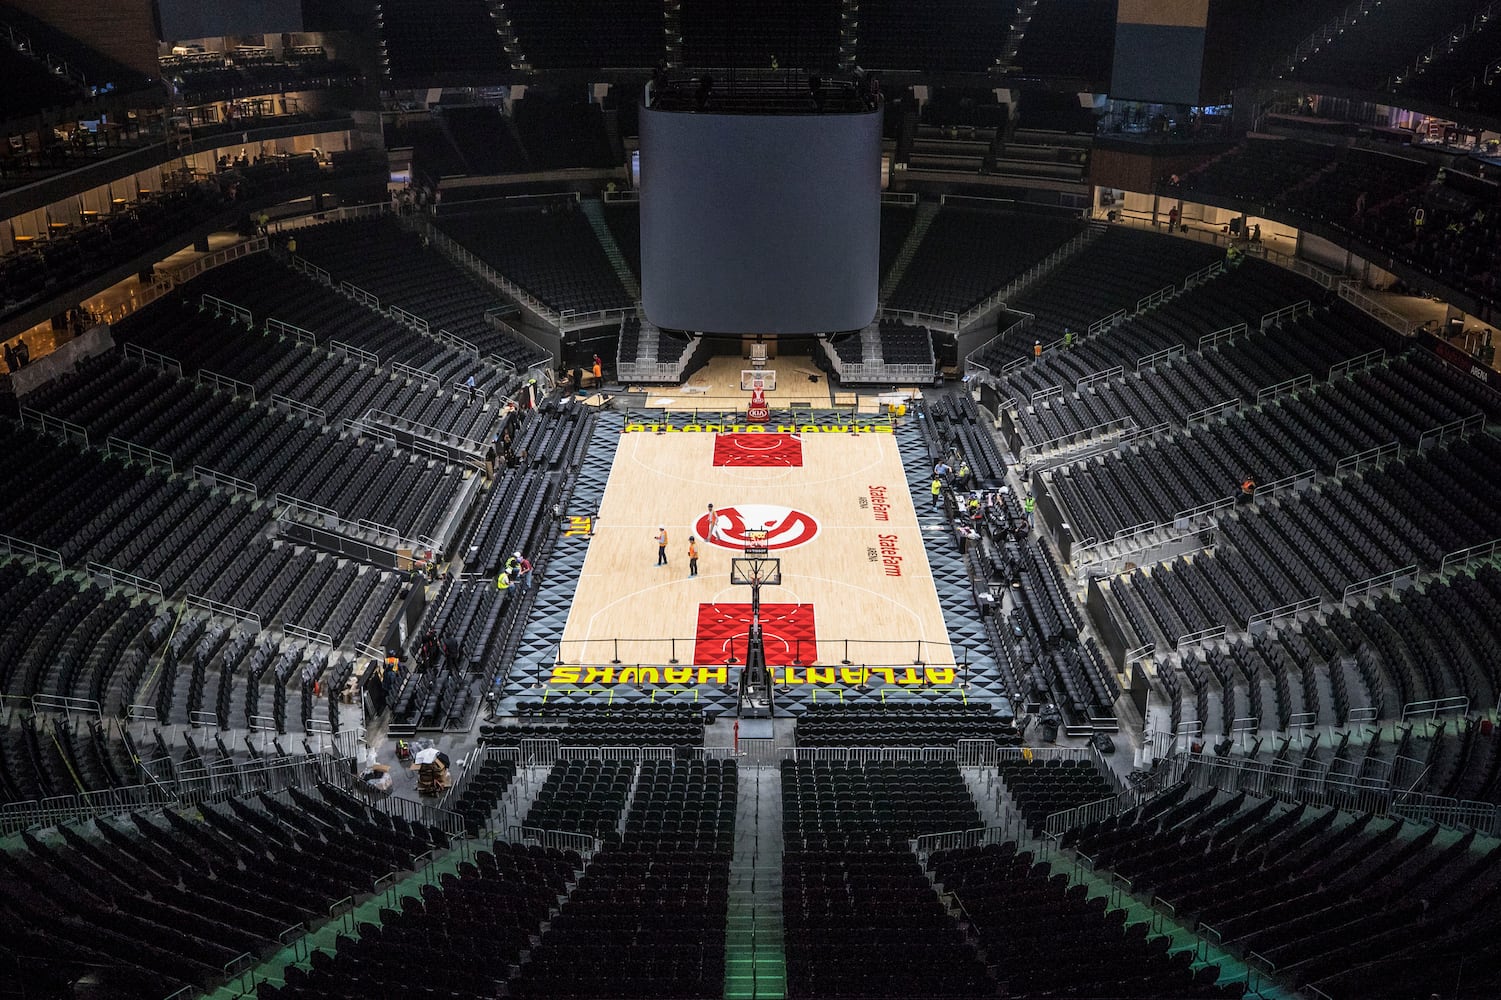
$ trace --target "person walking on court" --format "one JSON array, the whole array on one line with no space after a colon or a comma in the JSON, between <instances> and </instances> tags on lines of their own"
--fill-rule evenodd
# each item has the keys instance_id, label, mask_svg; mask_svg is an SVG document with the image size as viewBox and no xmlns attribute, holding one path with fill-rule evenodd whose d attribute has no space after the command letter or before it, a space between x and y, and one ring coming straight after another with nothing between
<instances>
[{"instance_id":1,"label":"person walking on court","mask_svg":"<svg viewBox=\"0 0 1501 1000\"><path fill-rule=\"evenodd\" d=\"M722 540L722 534L719 521L719 516L716 512L713 503L707 504L707 517L708 529L706 533L706 540L712 542Z\"/></svg>"},{"instance_id":2,"label":"person walking on court","mask_svg":"<svg viewBox=\"0 0 1501 1000\"><path fill-rule=\"evenodd\" d=\"M695 577L698 573L698 550L695 537L690 535L688 546L688 556L690 573L690 577Z\"/></svg>"},{"instance_id":3,"label":"person walking on court","mask_svg":"<svg viewBox=\"0 0 1501 1000\"><path fill-rule=\"evenodd\" d=\"M664 526L659 528L656 538L658 549L657 566L668 565L666 550L668 542L668 536Z\"/></svg>"}]
</instances>

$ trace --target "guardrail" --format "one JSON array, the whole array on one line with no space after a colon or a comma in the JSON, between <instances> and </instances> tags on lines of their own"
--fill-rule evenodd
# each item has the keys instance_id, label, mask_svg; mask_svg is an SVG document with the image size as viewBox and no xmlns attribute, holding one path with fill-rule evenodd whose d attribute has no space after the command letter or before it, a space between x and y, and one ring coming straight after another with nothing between
<instances>
[{"instance_id":1,"label":"guardrail","mask_svg":"<svg viewBox=\"0 0 1501 1000\"><path fill-rule=\"evenodd\" d=\"M1276 796L1323 806L1334 806L1359 812L1370 811L1383 816L1391 802L1392 790L1389 782L1383 779L1351 778L1330 775L1323 764L1307 759L1296 763L1289 761L1259 761L1238 757L1219 757L1204 754L1185 753L1187 775L1195 787L1214 787L1230 790L1243 790L1259 796Z\"/></svg>"},{"instance_id":2,"label":"guardrail","mask_svg":"<svg viewBox=\"0 0 1501 1000\"><path fill-rule=\"evenodd\" d=\"M399 430L362 416L358 418L346 418L342 424L344 430L360 437L370 436L394 447L400 447L421 455L447 462L457 460L461 461L476 456L464 451L436 444L409 430Z\"/></svg>"},{"instance_id":3,"label":"guardrail","mask_svg":"<svg viewBox=\"0 0 1501 1000\"><path fill-rule=\"evenodd\" d=\"M1258 501L1262 499L1269 499L1289 490L1299 489L1312 485L1317 476L1316 470L1309 469L1273 481L1263 485L1258 484L1255 490L1255 497Z\"/></svg>"},{"instance_id":4,"label":"guardrail","mask_svg":"<svg viewBox=\"0 0 1501 1000\"><path fill-rule=\"evenodd\" d=\"M288 622L282 622L281 626L283 633L288 636L305 641L320 643L331 648L334 644L332 637L329 633Z\"/></svg>"},{"instance_id":5,"label":"guardrail","mask_svg":"<svg viewBox=\"0 0 1501 1000\"><path fill-rule=\"evenodd\" d=\"M1075 236L1002 288L959 315L954 332L962 331L987 314L999 308L1004 308L1007 302L1022 295L1029 287L1049 274L1063 261L1089 242L1098 237L1101 231L1090 227Z\"/></svg>"},{"instance_id":6,"label":"guardrail","mask_svg":"<svg viewBox=\"0 0 1501 1000\"><path fill-rule=\"evenodd\" d=\"M442 382L441 377L435 373L424 370L402 362L394 361L390 363L389 368L392 373L401 377L417 381L425 385L441 386Z\"/></svg>"},{"instance_id":7,"label":"guardrail","mask_svg":"<svg viewBox=\"0 0 1501 1000\"><path fill-rule=\"evenodd\" d=\"M1305 374L1258 390L1255 401L1258 406L1282 396L1310 389L1314 384L1312 376Z\"/></svg>"},{"instance_id":8,"label":"guardrail","mask_svg":"<svg viewBox=\"0 0 1501 1000\"><path fill-rule=\"evenodd\" d=\"M347 280L342 280L337 286L339 291L346 296L376 311L381 311L380 300L378 296L358 286Z\"/></svg>"},{"instance_id":9,"label":"guardrail","mask_svg":"<svg viewBox=\"0 0 1501 1000\"><path fill-rule=\"evenodd\" d=\"M1415 321L1409 319L1395 312L1360 290L1360 281L1353 279L1345 279L1338 282L1337 294L1339 298L1349 302L1390 328L1405 336L1411 335L1416 325Z\"/></svg>"},{"instance_id":10,"label":"guardrail","mask_svg":"<svg viewBox=\"0 0 1501 1000\"><path fill-rule=\"evenodd\" d=\"M216 616L232 618L253 627L254 631L260 632L262 626L260 617L257 613L211 599L206 596L189 594L184 600L185 606L204 611Z\"/></svg>"},{"instance_id":11,"label":"guardrail","mask_svg":"<svg viewBox=\"0 0 1501 1000\"><path fill-rule=\"evenodd\" d=\"M1269 329L1286 321L1296 320L1299 316L1311 314L1312 308L1309 300L1304 300L1263 315L1260 321L1260 329L1264 331Z\"/></svg>"},{"instance_id":12,"label":"guardrail","mask_svg":"<svg viewBox=\"0 0 1501 1000\"><path fill-rule=\"evenodd\" d=\"M985 827L923 835L909 841L910 849L921 858L938 851L999 844L1016 838L1004 827Z\"/></svg>"},{"instance_id":13,"label":"guardrail","mask_svg":"<svg viewBox=\"0 0 1501 1000\"><path fill-rule=\"evenodd\" d=\"M255 253L267 251L269 247L269 240L265 237L257 237L202 256L192 261L170 274L170 282L174 285L181 284L206 271Z\"/></svg>"},{"instance_id":14,"label":"guardrail","mask_svg":"<svg viewBox=\"0 0 1501 1000\"><path fill-rule=\"evenodd\" d=\"M1123 434L1122 442L1126 444L1133 444L1149 440L1160 434L1170 434L1179 429L1176 425L1165 421L1160 423L1144 427L1138 427L1130 430Z\"/></svg>"},{"instance_id":15,"label":"guardrail","mask_svg":"<svg viewBox=\"0 0 1501 1000\"><path fill-rule=\"evenodd\" d=\"M91 561L86 564L87 573L92 577L103 581L109 586L121 586L153 594L159 597L164 596L162 586L155 581L135 574L119 570L101 563Z\"/></svg>"},{"instance_id":16,"label":"guardrail","mask_svg":"<svg viewBox=\"0 0 1501 1000\"><path fill-rule=\"evenodd\" d=\"M1232 340L1236 337L1247 334L1250 330L1246 323L1239 323L1201 336L1198 342L1198 349L1201 353L1209 348Z\"/></svg>"},{"instance_id":17,"label":"guardrail","mask_svg":"<svg viewBox=\"0 0 1501 1000\"><path fill-rule=\"evenodd\" d=\"M1262 630L1279 620L1295 617L1300 614L1318 609L1322 604L1322 597L1311 597L1254 614L1247 621L1246 632L1255 634L1258 630L1258 625Z\"/></svg>"},{"instance_id":18,"label":"guardrail","mask_svg":"<svg viewBox=\"0 0 1501 1000\"><path fill-rule=\"evenodd\" d=\"M193 465L191 474L212 486L221 486L226 489L230 489L254 500L260 500L261 496L260 491L255 483L248 479L241 479L237 476L210 468L205 465Z\"/></svg>"},{"instance_id":19,"label":"guardrail","mask_svg":"<svg viewBox=\"0 0 1501 1000\"><path fill-rule=\"evenodd\" d=\"M1174 524L1206 517L1212 518L1215 514L1235 506L1237 499L1236 495L1231 495L1178 512L1171 518Z\"/></svg>"},{"instance_id":20,"label":"guardrail","mask_svg":"<svg viewBox=\"0 0 1501 1000\"><path fill-rule=\"evenodd\" d=\"M1454 571L1470 563L1492 558L1501 550L1501 539L1496 539L1488 542L1453 551L1444 556L1440 565L1440 574L1446 574Z\"/></svg>"},{"instance_id":21,"label":"guardrail","mask_svg":"<svg viewBox=\"0 0 1501 1000\"><path fill-rule=\"evenodd\" d=\"M1178 291L1177 286L1171 284L1140 298L1135 305L1135 312L1138 313L1161 304L1176 295Z\"/></svg>"},{"instance_id":22,"label":"guardrail","mask_svg":"<svg viewBox=\"0 0 1501 1000\"><path fill-rule=\"evenodd\" d=\"M442 447L476 458L485 453L487 446L483 440L467 438L453 432L443 430L387 411L373 409L366 412L361 419L424 439Z\"/></svg>"},{"instance_id":23,"label":"guardrail","mask_svg":"<svg viewBox=\"0 0 1501 1000\"><path fill-rule=\"evenodd\" d=\"M314 280L326 286L332 287L333 283L330 273L326 270L297 255L291 255L288 261L294 270L298 270Z\"/></svg>"},{"instance_id":24,"label":"guardrail","mask_svg":"<svg viewBox=\"0 0 1501 1000\"><path fill-rule=\"evenodd\" d=\"M232 322L243 323L248 327L253 325L253 319L250 310L213 295L203 294L200 300L200 311L213 310L216 316L228 316Z\"/></svg>"},{"instance_id":25,"label":"guardrail","mask_svg":"<svg viewBox=\"0 0 1501 1000\"><path fill-rule=\"evenodd\" d=\"M1191 427L1198 422L1206 422L1224 414L1241 411L1243 401L1237 397L1204 408L1189 414L1185 419L1185 427Z\"/></svg>"},{"instance_id":26,"label":"guardrail","mask_svg":"<svg viewBox=\"0 0 1501 1000\"><path fill-rule=\"evenodd\" d=\"M854 763L911 762L958 762L957 747L908 747L785 747L780 750L784 760L814 762L818 761Z\"/></svg>"},{"instance_id":27,"label":"guardrail","mask_svg":"<svg viewBox=\"0 0 1501 1000\"><path fill-rule=\"evenodd\" d=\"M830 352L842 381L852 383L931 385L936 373L934 364L890 364L882 362L845 363Z\"/></svg>"},{"instance_id":28,"label":"guardrail","mask_svg":"<svg viewBox=\"0 0 1501 1000\"><path fill-rule=\"evenodd\" d=\"M173 374L180 378L184 376L184 370L180 361L155 351L147 349L133 343L127 343L124 348L124 356L128 359L134 360L145 366L155 368L165 373Z\"/></svg>"},{"instance_id":29,"label":"guardrail","mask_svg":"<svg viewBox=\"0 0 1501 1000\"><path fill-rule=\"evenodd\" d=\"M268 318L263 326L266 333L282 337L289 337L295 340L298 344L312 348L317 346L317 339L315 334L305 329L274 318Z\"/></svg>"},{"instance_id":30,"label":"guardrail","mask_svg":"<svg viewBox=\"0 0 1501 1000\"><path fill-rule=\"evenodd\" d=\"M426 334L429 338L445 344L476 358L481 358L481 353L476 344L458 336L447 330L441 328ZM514 371L514 363L510 366Z\"/></svg>"},{"instance_id":31,"label":"guardrail","mask_svg":"<svg viewBox=\"0 0 1501 1000\"><path fill-rule=\"evenodd\" d=\"M106 439L106 450L108 454L121 456L131 461L145 464L154 469L163 469L169 474L176 472L171 455L112 436Z\"/></svg>"},{"instance_id":32,"label":"guardrail","mask_svg":"<svg viewBox=\"0 0 1501 1000\"><path fill-rule=\"evenodd\" d=\"M1062 385L1053 385L1032 393L1030 400L1033 405L1055 396L1061 396L1064 391Z\"/></svg>"},{"instance_id":33,"label":"guardrail","mask_svg":"<svg viewBox=\"0 0 1501 1000\"><path fill-rule=\"evenodd\" d=\"M1477 413L1455 420L1422 433L1416 447L1420 451L1429 446L1436 445L1448 440L1459 440L1484 428L1486 418L1484 413Z\"/></svg>"},{"instance_id":34,"label":"guardrail","mask_svg":"<svg viewBox=\"0 0 1501 1000\"><path fill-rule=\"evenodd\" d=\"M1224 625L1217 625L1178 636L1177 647L1181 648L1207 642L1225 639L1228 633L1228 627Z\"/></svg>"},{"instance_id":35,"label":"guardrail","mask_svg":"<svg viewBox=\"0 0 1501 1000\"><path fill-rule=\"evenodd\" d=\"M1385 362L1387 358L1387 352L1383 349L1376 349L1330 366L1326 380L1332 382L1341 377L1353 377L1353 375Z\"/></svg>"},{"instance_id":36,"label":"guardrail","mask_svg":"<svg viewBox=\"0 0 1501 1000\"><path fill-rule=\"evenodd\" d=\"M1087 387L1099 382L1123 376L1125 371L1123 366L1118 365L1086 376L1078 380L1075 385L1075 391L1082 391Z\"/></svg>"},{"instance_id":37,"label":"guardrail","mask_svg":"<svg viewBox=\"0 0 1501 1000\"><path fill-rule=\"evenodd\" d=\"M679 382L682 371L682 363L647 362L632 361L630 362L619 362L616 367L618 379L622 382Z\"/></svg>"},{"instance_id":38,"label":"guardrail","mask_svg":"<svg viewBox=\"0 0 1501 1000\"><path fill-rule=\"evenodd\" d=\"M247 396L251 402L255 401L255 389L253 385L204 369L197 371L196 380L200 385L208 385L215 389L227 392L234 398L242 396Z\"/></svg>"},{"instance_id":39,"label":"guardrail","mask_svg":"<svg viewBox=\"0 0 1501 1000\"><path fill-rule=\"evenodd\" d=\"M1186 356L1186 349L1181 345L1175 345L1137 359L1134 369L1139 373L1145 370L1155 370L1158 364L1170 360L1180 359Z\"/></svg>"},{"instance_id":40,"label":"guardrail","mask_svg":"<svg viewBox=\"0 0 1501 1000\"><path fill-rule=\"evenodd\" d=\"M1454 712L1462 716L1468 713L1470 698L1463 696L1450 696L1452 697L1439 698L1407 703L1403 707L1401 717L1404 721L1413 717L1433 718L1442 713Z\"/></svg>"},{"instance_id":41,"label":"guardrail","mask_svg":"<svg viewBox=\"0 0 1501 1000\"><path fill-rule=\"evenodd\" d=\"M1126 309L1122 308L1092 323L1086 330L1086 336L1093 337L1124 322L1130 315Z\"/></svg>"},{"instance_id":42,"label":"guardrail","mask_svg":"<svg viewBox=\"0 0 1501 1000\"><path fill-rule=\"evenodd\" d=\"M341 353L363 363L367 363L375 367L379 367L380 361L379 357L375 354L357 347L346 342L335 340L329 340L326 345L332 353Z\"/></svg>"},{"instance_id":43,"label":"guardrail","mask_svg":"<svg viewBox=\"0 0 1501 1000\"><path fill-rule=\"evenodd\" d=\"M81 425L28 407L21 407L20 413L23 426L33 426L47 434L58 437L70 443L75 442L89 447L89 437L87 429Z\"/></svg>"},{"instance_id":44,"label":"guardrail","mask_svg":"<svg viewBox=\"0 0 1501 1000\"><path fill-rule=\"evenodd\" d=\"M176 799L168 789L159 785L149 784L11 803L0 805L0 834L9 835L25 830L58 825L83 819L165 807L175 804Z\"/></svg>"},{"instance_id":45,"label":"guardrail","mask_svg":"<svg viewBox=\"0 0 1501 1000\"><path fill-rule=\"evenodd\" d=\"M1145 564L1158 562L1165 553L1181 554L1209 547L1214 541L1211 529L1197 529L1180 531L1151 538L1153 531L1143 531L1136 537L1143 540L1133 544L1133 538L1115 539L1074 547L1071 558L1078 567L1103 565L1112 569L1119 569L1127 563ZM1148 655L1156 648L1147 644L1138 658Z\"/></svg>"},{"instance_id":46,"label":"guardrail","mask_svg":"<svg viewBox=\"0 0 1501 1000\"><path fill-rule=\"evenodd\" d=\"M484 279L549 323L555 326L559 325L559 313L554 309L498 272L492 265L478 257L439 229L428 220L423 220L423 225L432 245L448 256L477 274Z\"/></svg>"},{"instance_id":47,"label":"guardrail","mask_svg":"<svg viewBox=\"0 0 1501 1000\"><path fill-rule=\"evenodd\" d=\"M1357 472L1367 467L1378 466L1386 461L1400 456L1402 451L1400 442L1394 441L1350 455L1337 461L1334 470L1334 476Z\"/></svg>"},{"instance_id":48,"label":"guardrail","mask_svg":"<svg viewBox=\"0 0 1501 1000\"><path fill-rule=\"evenodd\" d=\"M56 550L40 546L25 540L10 535L0 534L0 550L9 555L15 555L24 556L39 562L55 563L60 570L66 568L60 552Z\"/></svg>"},{"instance_id":49,"label":"guardrail","mask_svg":"<svg viewBox=\"0 0 1501 1000\"><path fill-rule=\"evenodd\" d=\"M305 542L321 545L388 568L404 568L415 554L425 551L437 551L439 547L435 541L424 536L405 537L395 527L364 519L351 522L332 509L279 492L274 501L283 509L276 515L282 531L302 535Z\"/></svg>"},{"instance_id":50,"label":"guardrail","mask_svg":"<svg viewBox=\"0 0 1501 1000\"><path fill-rule=\"evenodd\" d=\"M270 405L285 408L288 412L293 413L314 421L321 425L326 425L328 421L326 413L323 409L274 392L269 398Z\"/></svg>"},{"instance_id":51,"label":"guardrail","mask_svg":"<svg viewBox=\"0 0 1501 1000\"><path fill-rule=\"evenodd\" d=\"M1111 435L1129 433L1136 425L1133 417L1125 416L1037 443L1024 443L1019 451L1019 458L1033 458L1058 452L1070 450L1071 446L1082 446L1100 443Z\"/></svg>"},{"instance_id":52,"label":"guardrail","mask_svg":"<svg viewBox=\"0 0 1501 1000\"><path fill-rule=\"evenodd\" d=\"M635 306L581 312L571 309L559 310L557 323L560 334L596 326L607 325L612 319L617 322L635 314Z\"/></svg>"},{"instance_id":53,"label":"guardrail","mask_svg":"<svg viewBox=\"0 0 1501 1000\"><path fill-rule=\"evenodd\" d=\"M1219 260L1203 267L1187 276L1183 281L1182 290L1186 291L1218 274L1224 273L1225 265L1223 260Z\"/></svg>"},{"instance_id":54,"label":"guardrail","mask_svg":"<svg viewBox=\"0 0 1501 1000\"><path fill-rule=\"evenodd\" d=\"M387 311L389 316L398 322L410 327L426 337L430 334L430 327L426 320L398 306L389 306Z\"/></svg>"},{"instance_id":55,"label":"guardrail","mask_svg":"<svg viewBox=\"0 0 1501 1000\"><path fill-rule=\"evenodd\" d=\"M1468 828L1490 836L1501 834L1501 806L1483 801L1466 800L1427 794L1398 796L1389 809L1388 814L1417 822L1431 822L1448 828Z\"/></svg>"},{"instance_id":56,"label":"guardrail","mask_svg":"<svg viewBox=\"0 0 1501 1000\"><path fill-rule=\"evenodd\" d=\"M1345 588L1341 600L1345 602L1359 599L1379 591L1396 588L1398 582L1405 578L1416 575L1419 567L1415 563L1357 582Z\"/></svg>"},{"instance_id":57,"label":"guardrail","mask_svg":"<svg viewBox=\"0 0 1501 1000\"><path fill-rule=\"evenodd\" d=\"M342 430L357 437L366 436L373 437L395 447L397 443L396 436L387 429L374 424L368 424L359 418L345 418L340 425Z\"/></svg>"},{"instance_id":58,"label":"guardrail","mask_svg":"<svg viewBox=\"0 0 1501 1000\"><path fill-rule=\"evenodd\" d=\"M591 856L601 848L601 840L590 835L566 831L544 829L535 827L516 826L508 829L516 834L511 838L516 842L528 841L539 844L543 847L566 851L573 850L584 856Z\"/></svg>"},{"instance_id":59,"label":"guardrail","mask_svg":"<svg viewBox=\"0 0 1501 1000\"><path fill-rule=\"evenodd\" d=\"M902 310L882 308L880 318L900 321L915 326L923 326L956 334L960 329L958 312L947 312L939 314L924 313L914 310Z\"/></svg>"}]
</instances>

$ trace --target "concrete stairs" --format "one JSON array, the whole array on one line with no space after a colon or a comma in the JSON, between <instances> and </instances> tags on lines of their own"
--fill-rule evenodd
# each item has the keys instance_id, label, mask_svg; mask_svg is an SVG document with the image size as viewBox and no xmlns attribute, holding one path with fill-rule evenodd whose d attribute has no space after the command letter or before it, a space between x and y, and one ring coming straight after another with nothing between
<instances>
[{"instance_id":1,"label":"concrete stairs","mask_svg":"<svg viewBox=\"0 0 1501 1000\"><path fill-rule=\"evenodd\" d=\"M604 217L602 201L592 198L585 198L580 200L580 205L618 277L622 285L635 301L641 301L641 289Z\"/></svg>"},{"instance_id":2,"label":"concrete stairs","mask_svg":"<svg viewBox=\"0 0 1501 1000\"><path fill-rule=\"evenodd\" d=\"M724 998L786 998L781 859L783 848L780 770L772 767L747 767L740 770L734 849L731 862L727 920Z\"/></svg>"},{"instance_id":3,"label":"concrete stairs","mask_svg":"<svg viewBox=\"0 0 1501 1000\"><path fill-rule=\"evenodd\" d=\"M882 282L878 294L878 301L883 304L888 300L903 276L907 267L915 255L939 210L939 206L932 202L919 202L915 210L916 218L890 270Z\"/></svg>"}]
</instances>

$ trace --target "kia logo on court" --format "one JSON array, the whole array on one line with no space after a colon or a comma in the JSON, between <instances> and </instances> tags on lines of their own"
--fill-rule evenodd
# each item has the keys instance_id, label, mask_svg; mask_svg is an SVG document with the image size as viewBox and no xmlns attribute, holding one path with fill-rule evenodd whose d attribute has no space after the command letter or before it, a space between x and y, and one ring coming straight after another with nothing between
<instances>
[{"instance_id":1,"label":"kia logo on court","mask_svg":"<svg viewBox=\"0 0 1501 1000\"><path fill-rule=\"evenodd\" d=\"M787 549L809 542L819 533L819 523L809 514L785 506L757 504L744 504L716 509L718 534L711 539L708 513L700 516L694 526L698 537L710 540L724 548L740 550L746 545L748 531L765 530L767 550Z\"/></svg>"}]
</instances>

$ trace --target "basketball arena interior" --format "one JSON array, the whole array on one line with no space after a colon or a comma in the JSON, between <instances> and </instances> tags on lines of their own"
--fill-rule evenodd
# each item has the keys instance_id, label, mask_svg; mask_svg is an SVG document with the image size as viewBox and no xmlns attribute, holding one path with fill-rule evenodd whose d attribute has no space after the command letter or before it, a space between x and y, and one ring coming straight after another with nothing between
<instances>
[{"instance_id":1,"label":"basketball arena interior","mask_svg":"<svg viewBox=\"0 0 1501 1000\"><path fill-rule=\"evenodd\" d=\"M1501 994L1501 380L1493 347L1501 278L1501 3L1494 0L230 0L0 0L0 921L0 999L53 1000L764 998L1186 998L1492 1000Z\"/></svg>"}]
</instances>

